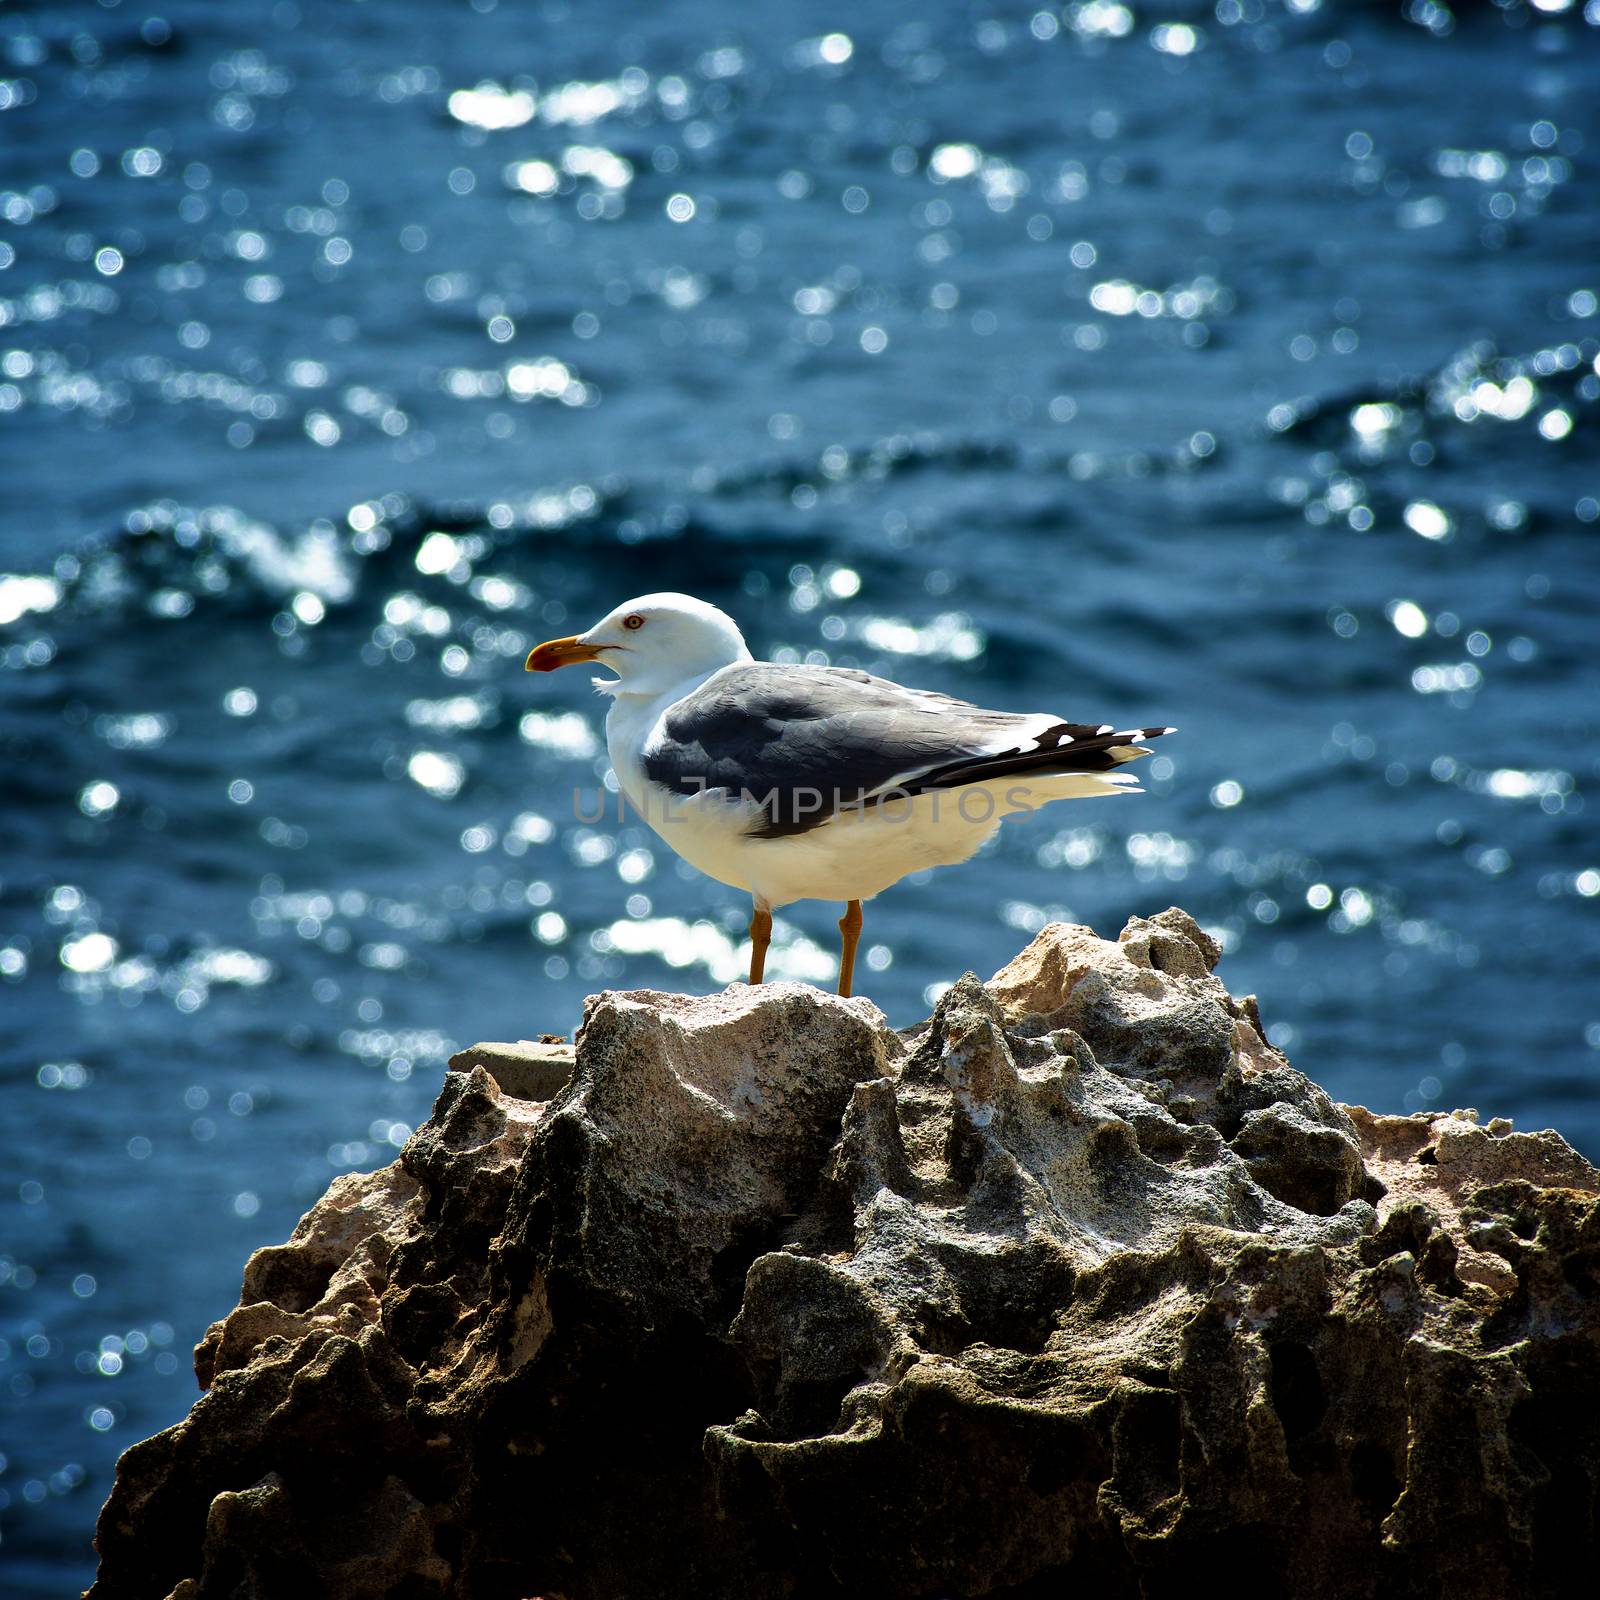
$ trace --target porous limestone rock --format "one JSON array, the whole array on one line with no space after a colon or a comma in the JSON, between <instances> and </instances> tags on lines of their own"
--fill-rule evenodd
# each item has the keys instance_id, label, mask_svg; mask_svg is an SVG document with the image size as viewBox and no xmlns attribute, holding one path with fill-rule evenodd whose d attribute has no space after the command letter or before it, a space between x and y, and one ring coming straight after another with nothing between
<instances>
[{"instance_id":1,"label":"porous limestone rock","mask_svg":"<svg viewBox=\"0 0 1600 1600\"><path fill-rule=\"evenodd\" d=\"M1188 1594L1207 1570L1254 1595L1455 1599L1566 1594L1595 1560L1600 1489L1600 1176L1554 1133L1521 1135L1471 1112L1395 1118L1336 1105L1267 1043L1254 999L1233 1000L1213 973L1219 948L1183 911L1131 921L1116 944L1054 924L985 986L969 974L944 995L928 1023L897 1036L870 1003L782 983L695 999L639 991L590 1001L569 1080L550 1100L518 1098L470 1051L393 1167L337 1180L287 1243L251 1257L240 1303L196 1350L203 1393L185 1422L127 1452L100 1523L96 1600L268 1600L301 1593L353 1600L900 1597ZM542 1053L538 1093L561 1076Z\"/></svg>"}]
</instances>

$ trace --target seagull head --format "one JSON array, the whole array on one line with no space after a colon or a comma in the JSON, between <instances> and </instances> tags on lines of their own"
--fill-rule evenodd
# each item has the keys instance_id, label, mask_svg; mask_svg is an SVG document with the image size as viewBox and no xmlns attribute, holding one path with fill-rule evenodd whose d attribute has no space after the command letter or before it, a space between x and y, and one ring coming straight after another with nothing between
<instances>
[{"instance_id":1,"label":"seagull head","mask_svg":"<svg viewBox=\"0 0 1600 1600\"><path fill-rule=\"evenodd\" d=\"M596 662L616 673L615 679L594 679L595 686L604 693L653 695L752 657L735 622L716 606L680 593L655 593L624 602L583 633L542 643L529 653L525 665L527 671L547 671L582 662Z\"/></svg>"}]
</instances>

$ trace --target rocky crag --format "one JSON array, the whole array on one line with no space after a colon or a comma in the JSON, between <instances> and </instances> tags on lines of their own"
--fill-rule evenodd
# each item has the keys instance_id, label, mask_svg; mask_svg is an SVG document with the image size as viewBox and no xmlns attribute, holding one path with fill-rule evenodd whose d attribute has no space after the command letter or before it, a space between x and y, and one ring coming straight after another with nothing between
<instances>
[{"instance_id":1,"label":"rocky crag","mask_svg":"<svg viewBox=\"0 0 1600 1600\"><path fill-rule=\"evenodd\" d=\"M1338 1105L1266 1044L1254 999L1234 1000L1214 975L1217 947L1178 910L1131 922L1116 943L1052 925L987 985L963 978L922 1027L897 1035L871 1004L784 983L696 998L636 991L591 1000L566 1085L559 1050L449 1073L432 1117L388 1169L337 1179L287 1242L250 1258L239 1304L195 1352L202 1394L185 1422L127 1452L100 1522L97 1600L459 1600L1031 1596L1188 1594L1204 1572L1253 1596L1566 1596L1592 1585L1600 1492L1600 1176L1554 1133L1521 1134L1471 1113L1392 1118Z\"/></svg>"}]
</instances>

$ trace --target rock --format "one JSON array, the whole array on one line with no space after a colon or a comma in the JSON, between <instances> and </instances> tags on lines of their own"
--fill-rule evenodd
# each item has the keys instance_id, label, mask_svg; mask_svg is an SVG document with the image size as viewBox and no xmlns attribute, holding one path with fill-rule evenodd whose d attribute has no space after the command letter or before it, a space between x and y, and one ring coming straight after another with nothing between
<instances>
[{"instance_id":1,"label":"rock","mask_svg":"<svg viewBox=\"0 0 1600 1600\"><path fill-rule=\"evenodd\" d=\"M871 1004L782 983L695 999L641 991L591 999L572 1063L539 1047L479 1046L457 1058L432 1115L389 1169L337 1180L287 1243L251 1257L240 1303L196 1351L202 1394L186 1421L127 1452L100 1522L96 1599L347 1597L897 1597L1187 1594L1203 1570L1272 1596L1554 1597L1594 1561L1600 1461L1600 1176L1554 1133L1520 1134L1470 1115L1390 1117L1336 1105L1267 1043L1254 1000L1233 1000L1215 975L1219 949L1183 911L1131 921L1117 943L1053 924L986 986L969 974L943 996L930 1022L897 1036Z\"/></svg>"},{"instance_id":2,"label":"rock","mask_svg":"<svg viewBox=\"0 0 1600 1600\"><path fill-rule=\"evenodd\" d=\"M574 1048L564 1041L523 1041L513 1043L480 1043L451 1056L448 1062L450 1071L469 1072L476 1066L482 1066L505 1094L524 1099L549 1100L566 1084L574 1069Z\"/></svg>"},{"instance_id":3,"label":"rock","mask_svg":"<svg viewBox=\"0 0 1600 1600\"><path fill-rule=\"evenodd\" d=\"M1478 1127L1476 1110L1402 1117L1378 1116L1360 1107L1346 1108L1360 1137L1367 1168L1385 1186L1388 1197L1381 1213L1384 1221L1409 1202L1424 1207L1433 1229L1452 1240L1458 1253L1457 1270L1462 1279L1500 1290L1512 1289L1517 1278L1503 1251L1491 1247L1480 1223L1470 1226L1464 1214L1479 1193L1508 1182L1527 1181L1540 1190L1570 1188L1587 1192L1593 1189L1595 1172L1557 1133L1547 1130L1531 1134L1515 1134L1508 1119L1495 1118L1486 1129Z\"/></svg>"}]
</instances>

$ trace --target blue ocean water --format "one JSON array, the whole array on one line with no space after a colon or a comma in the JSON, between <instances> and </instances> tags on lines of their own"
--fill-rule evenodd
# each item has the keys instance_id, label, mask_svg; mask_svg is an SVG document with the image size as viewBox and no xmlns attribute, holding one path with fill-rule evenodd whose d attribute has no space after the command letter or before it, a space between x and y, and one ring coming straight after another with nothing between
<instances>
[{"instance_id":1,"label":"blue ocean water","mask_svg":"<svg viewBox=\"0 0 1600 1600\"><path fill-rule=\"evenodd\" d=\"M1600 507L1600 3L1332 5L1327 0L881 6L340 3L54 3L0 6L0 1563L8 1595L62 1595L89 1580L91 1527L121 1449L180 1418L195 1395L188 1348L234 1300L246 1252L283 1236L336 1172L387 1162L428 1109L454 1045L570 1029L598 987L714 988L738 976L747 904L680 865L636 822L589 821L604 772L601 703L578 674L525 678L523 652L647 589L684 588L734 611L759 655L853 664L997 706L1175 725L1134 800L1063 806L1013 826L974 864L901 885L868 907L858 985L904 1025L966 967L988 973L1055 916L1114 933L1126 917L1181 902L1224 938L1229 987L1259 993L1275 1041L1338 1097L1392 1110L1472 1104L1600 1150L1600 840L1585 802L1596 781ZM836 906L782 912L769 973L831 982Z\"/></svg>"}]
</instances>

